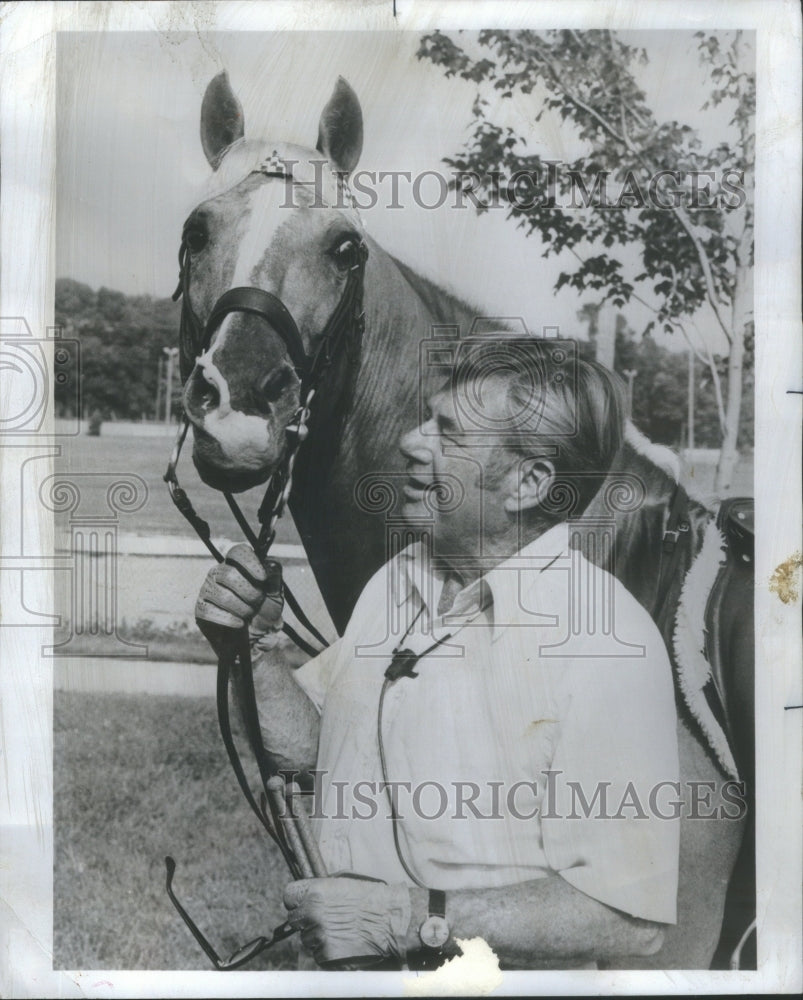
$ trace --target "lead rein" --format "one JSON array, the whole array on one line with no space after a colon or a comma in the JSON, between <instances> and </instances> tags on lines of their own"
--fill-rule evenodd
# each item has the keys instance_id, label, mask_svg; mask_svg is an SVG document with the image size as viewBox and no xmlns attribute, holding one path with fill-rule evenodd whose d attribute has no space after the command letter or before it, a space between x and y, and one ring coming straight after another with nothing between
<instances>
[{"instance_id":1,"label":"lead rein","mask_svg":"<svg viewBox=\"0 0 803 1000\"><path fill-rule=\"evenodd\" d=\"M310 873L322 877L327 872L294 785L288 790L263 744L256 703L248 628L242 628L237 649L219 659L217 693L219 723L223 740L241 790L270 837L277 843L294 879ZM322 334L313 359L299 359L303 369L300 403L293 422L285 429L289 439L283 462L270 478L259 511L260 531L256 536L230 493L225 499L263 566L275 537L275 527L290 495L296 453L309 434L310 405L322 376L338 349L352 350L355 341L358 355L366 319L362 305L362 279L368 252L364 242L360 240L358 261L351 269L342 296ZM202 328L189 300L190 262L184 238L179 252L180 278L173 300L183 297L181 321L182 351L189 340L196 355L206 347L215 329L215 319L230 311L252 311L269 319L292 355L300 343L298 329L283 304L274 296L255 289L237 289L224 294L214 308L206 327ZM184 489L179 485L176 469L191 421L184 415L164 478L173 501L218 563L225 559L212 541L210 525L196 513ZM251 790L231 731L228 702L231 672L238 669L246 734L257 762L264 793L261 810ZM167 858L167 892L182 918L218 970L238 968L265 948L293 932L287 923L276 929L271 939L259 938L226 960L221 960L171 892L175 862ZM324 637L311 624L283 580L283 592L300 623L326 647ZM282 629L310 656L318 652L285 622ZM283 789L284 807L279 809L278 792Z\"/></svg>"}]
</instances>

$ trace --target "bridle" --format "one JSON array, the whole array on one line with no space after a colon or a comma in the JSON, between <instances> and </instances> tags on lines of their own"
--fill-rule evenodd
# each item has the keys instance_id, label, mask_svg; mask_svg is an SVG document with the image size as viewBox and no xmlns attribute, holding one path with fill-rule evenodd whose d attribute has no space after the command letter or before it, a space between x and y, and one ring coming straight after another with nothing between
<instances>
[{"instance_id":1,"label":"bridle","mask_svg":"<svg viewBox=\"0 0 803 1000\"><path fill-rule=\"evenodd\" d=\"M279 297L258 287L236 287L221 294L203 325L192 307L190 296L191 258L185 225L179 252L179 281L172 300L182 299L180 342L183 374L211 345L212 339L227 315L244 312L262 319L280 336L301 382L299 406L285 431L287 440L282 459L269 479L258 512L259 530L254 532L231 492L223 492L229 507L261 563L265 563L275 536L276 523L283 513L292 489L293 469L298 451L308 436L314 401L326 387L326 374L335 361L344 360L353 367L359 365L364 328L363 287L368 248L363 240L356 242L356 259L347 274L341 297L319 337L314 340L315 348L308 354L294 318ZM279 769L276 759L263 746L254 686L248 628L238 631L230 654L219 658L217 678L217 711L222 738L243 794L271 838L277 843L294 878L301 878L299 861L284 833L282 825L272 808L266 785ZM181 423L164 478L174 503L218 563L225 559L212 540L209 524L198 515L177 477L177 466L191 422L186 414ZM240 695L247 738L258 765L263 788L259 805L252 792L232 736L229 712L229 679L236 668L240 687ZM289 589L283 582L283 596L298 620L324 647L329 644L312 624ZM285 622L281 629L310 656L320 652ZM287 172L271 162L257 171L267 176L287 179ZM197 929L171 893L171 898L193 934L199 939ZM168 893L173 873L169 861Z\"/></svg>"},{"instance_id":2,"label":"bridle","mask_svg":"<svg viewBox=\"0 0 803 1000\"><path fill-rule=\"evenodd\" d=\"M348 272L342 294L311 354L306 353L303 341L293 316L278 296L257 287L236 287L223 293L213 307L205 326L197 317L190 300L191 260L185 227L179 252L179 282L172 300L182 299L180 338L183 367L207 351L214 335L228 314L247 313L263 319L281 338L301 381L300 404L285 431L288 441L281 461L269 480L258 512L259 532L253 531L232 494L224 490L225 498L238 524L260 560L264 562L275 537L275 527L284 510L292 488L292 472L298 450L307 437L312 402L323 386L324 376L334 360L343 352L353 366L359 364L364 326L363 295L364 271L369 251L363 239L356 244L356 260ZM223 561L223 556L212 541L208 523L196 513L185 491L179 484L176 469L191 421L184 415L164 478L174 503L217 561ZM292 593L285 585L285 596L293 612L318 641L326 645L325 641L309 622ZM311 656L317 651L302 639L293 628L285 623L283 629L297 645ZM285 171L262 169L264 176L286 178Z\"/></svg>"}]
</instances>

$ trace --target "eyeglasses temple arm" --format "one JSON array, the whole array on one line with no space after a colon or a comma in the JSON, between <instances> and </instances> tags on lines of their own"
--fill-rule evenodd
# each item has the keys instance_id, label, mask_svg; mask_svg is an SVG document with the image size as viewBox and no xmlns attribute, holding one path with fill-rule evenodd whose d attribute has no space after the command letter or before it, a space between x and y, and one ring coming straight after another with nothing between
<instances>
[{"instance_id":1,"label":"eyeglasses temple arm","mask_svg":"<svg viewBox=\"0 0 803 1000\"><path fill-rule=\"evenodd\" d=\"M168 855L165 859L166 871L166 891L175 908L194 937L214 966L219 970L225 968L225 963L216 952L211 944L205 937L178 900L173 891L172 882L176 867L176 861Z\"/></svg>"}]
</instances>

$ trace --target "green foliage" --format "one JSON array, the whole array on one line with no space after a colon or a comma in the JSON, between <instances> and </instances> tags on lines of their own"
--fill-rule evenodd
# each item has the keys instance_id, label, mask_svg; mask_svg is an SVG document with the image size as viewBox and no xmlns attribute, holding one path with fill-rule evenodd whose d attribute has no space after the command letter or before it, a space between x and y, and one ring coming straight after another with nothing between
<instances>
[{"instance_id":1,"label":"green foliage","mask_svg":"<svg viewBox=\"0 0 803 1000\"><path fill-rule=\"evenodd\" d=\"M55 309L56 325L62 327L65 336L77 338L81 344L80 379L82 405L86 415L98 410L104 419L123 419L136 420L154 417L158 367L163 347L178 345L180 307L169 299L154 299L149 296L127 296L120 292L102 288L96 292L86 285L70 279L59 279L56 284ZM57 414L74 416L66 411L70 403L68 392L57 384L55 392ZM74 384L74 373L70 372L69 384Z\"/></svg>"},{"instance_id":2,"label":"green foliage","mask_svg":"<svg viewBox=\"0 0 803 1000\"><path fill-rule=\"evenodd\" d=\"M722 106L717 121L729 112L733 140L714 145L684 122L658 120L637 82L639 65L648 62L647 51L627 44L627 35L604 30L503 31L488 29L468 38L464 48L439 31L422 36L417 56L441 67L447 75L476 83L469 136L460 152L444 161L458 173L452 186L465 188L465 176L470 174L481 212L490 204L505 204L509 220L542 240L544 257L559 255L570 265L556 278L556 290L566 286L622 308L635 299L656 313L644 331L677 332L705 303L710 307L728 344L746 345L744 386L752 387L752 341L749 297L738 293L753 260L752 174L754 169L755 74L744 69L742 32L697 32L699 59L706 69L710 86L704 108ZM516 97L519 108L530 105L536 122L548 108L583 145L584 153L561 166L532 151L527 137L488 118L492 92L507 100ZM728 363L707 358L728 396L719 419L719 438L735 448L741 409L741 386L727 386ZM636 249L639 263L629 274L625 263ZM656 394L671 387L660 381L650 389ZM527 176L531 197L521 190Z\"/></svg>"},{"instance_id":3,"label":"green foliage","mask_svg":"<svg viewBox=\"0 0 803 1000\"><path fill-rule=\"evenodd\" d=\"M579 290L600 290L618 306L630 301L635 285L643 283L658 297L657 322L671 330L677 317L692 315L713 292L716 304L732 299L737 240L727 225L728 216L742 208L722 184L723 168L743 174L752 168L752 149L726 145L706 149L695 130L676 121L658 122L634 78L633 65L647 60L646 51L630 46L612 31L517 31L485 30L478 34L479 45L495 57L475 59L439 31L423 36L417 55L443 67L447 76L458 76L501 92L503 98L536 93L537 121L547 107L555 112L587 143L588 152L555 172L543 156L528 152L527 139L510 128L494 124L485 116L489 102L479 87L473 106L472 132L462 153L445 161L457 171L475 174L485 197L500 196L509 203L509 215L529 233L538 233L545 244L544 257L594 244L641 247L642 271L629 280L617 258L605 253L584 258L575 270L561 273L556 288L566 284ZM718 46L702 49L719 84L712 94L712 101L736 103L735 116L751 120L755 85L754 76L725 72L735 60L729 51L722 66ZM525 171L542 179L539 189L549 194L531 204L494 180L494 174L510 178ZM617 185L619 210L611 210L591 198L597 178L604 186ZM703 171L717 171L713 181L693 177ZM654 180L663 171L672 171L677 177ZM682 195L680 206L674 206L673 190ZM652 183L656 199L644 198Z\"/></svg>"}]
</instances>

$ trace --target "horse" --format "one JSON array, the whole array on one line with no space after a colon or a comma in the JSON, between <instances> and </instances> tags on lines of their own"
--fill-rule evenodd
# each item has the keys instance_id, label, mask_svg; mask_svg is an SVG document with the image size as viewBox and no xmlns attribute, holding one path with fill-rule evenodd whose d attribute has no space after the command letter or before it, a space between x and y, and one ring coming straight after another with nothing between
<instances>
[{"instance_id":1,"label":"horse","mask_svg":"<svg viewBox=\"0 0 803 1000\"><path fill-rule=\"evenodd\" d=\"M442 327L477 332L476 311L386 252L365 232L346 182L359 161L363 140L362 111L356 94L341 77L323 110L315 149L246 137L242 109L224 71L210 82L201 105L201 141L212 172L208 187L185 223L180 253L181 277L177 295L183 295L180 356L185 414L193 429L193 460L204 483L233 495L264 483L281 470L291 512L331 619L340 634L365 583L388 556L388 505L370 484L402 482L405 473L397 444L399 430L418 424L422 385L431 375L421 361L422 344ZM731 684L730 666L739 650L725 642L729 627L748 625L751 587L742 582L738 601L730 598L732 587L720 587L713 647L721 663L726 709L743 729L713 716L706 700L709 670L703 652L704 636L677 632L684 594L700 557L719 556L725 541L711 511L680 493L677 480L650 457L649 445L632 430L610 475L626 473L642 482L643 503L605 511L594 504L577 522L582 545L597 514L617 531L615 547L595 546L591 556L621 579L659 624L676 670L682 788L719 787L739 773L725 732L752 731L752 648L743 642L737 684ZM668 929L658 954L615 963L622 968L709 968L718 942L728 885L747 823L743 814L713 818L682 819L678 924ZM683 671L706 678L684 701ZM677 543L661 575L654 571L671 534ZM692 646L693 668L678 662L683 640ZM743 770L753 760L749 747L737 753ZM310 381L309 358L322 378ZM719 557L708 592L720 574ZM288 448L295 463L288 478ZM668 577L657 593L657 576Z\"/></svg>"}]
</instances>

